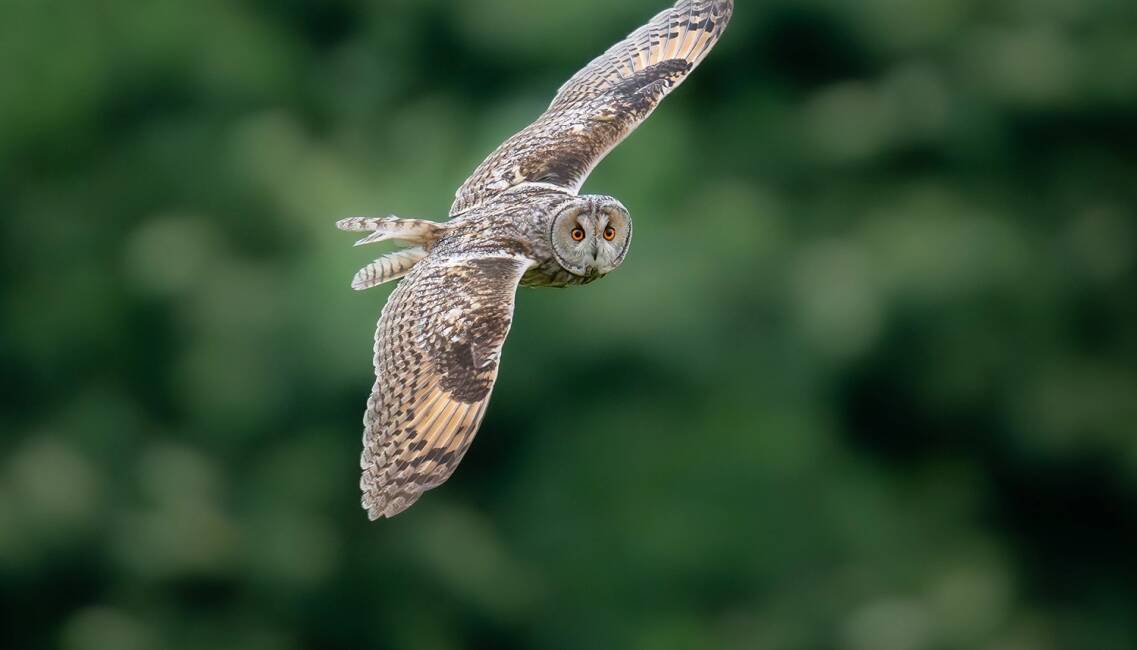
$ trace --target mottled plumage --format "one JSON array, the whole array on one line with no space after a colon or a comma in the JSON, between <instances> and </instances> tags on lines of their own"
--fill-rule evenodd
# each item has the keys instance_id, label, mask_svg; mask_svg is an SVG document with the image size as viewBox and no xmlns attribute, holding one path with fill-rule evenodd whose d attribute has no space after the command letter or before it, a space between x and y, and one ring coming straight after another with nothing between
<instances>
[{"instance_id":1,"label":"mottled plumage","mask_svg":"<svg viewBox=\"0 0 1137 650\"><path fill-rule=\"evenodd\" d=\"M544 114L493 152L458 190L447 223L391 217L346 219L337 224L341 229L369 233L356 245L391 240L409 247L383 256L357 273L351 286L362 290L402 277L383 310L375 337L375 382L364 418L361 500L371 519L398 514L416 501L423 492L446 481L464 455L484 415L498 371L502 347L511 325L517 286L565 286L587 284L620 266L633 236L631 217L622 204L608 196L577 196L577 192L594 166L653 112L663 98L688 76L719 39L734 10L732 0L681 0L586 66L563 85Z\"/></svg>"},{"instance_id":2,"label":"mottled plumage","mask_svg":"<svg viewBox=\"0 0 1137 650\"><path fill-rule=\"evenodd\" d=\"M731 16L734 2L727 0L685 0L662 12L586 66L562 86L544 114L493 152L458 190L449 214L453 217L481 204L506 189L524 182L547 182L576 193L595 165L646 118L666 96L703 60L721 35Z\"/></svg>"}]
</instances>

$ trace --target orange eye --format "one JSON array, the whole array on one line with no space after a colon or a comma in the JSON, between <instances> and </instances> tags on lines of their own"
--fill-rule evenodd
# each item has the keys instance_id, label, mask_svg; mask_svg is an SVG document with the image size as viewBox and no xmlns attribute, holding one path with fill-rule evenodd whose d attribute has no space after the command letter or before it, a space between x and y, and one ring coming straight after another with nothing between
<instances>
[{"instance_id":1,"label":"orange eye","mask_svg":"<svg viewBox=\"0 0 1137 650\"><path fill-rule=\"evenodd\" d=\"M609 226L604 230L603 235L604 239L608 241L612 241L616 236L616 232L614 228Z\"/></svg>"},{"instance_id":2,"label":"orange eye","mask_svg":"<svg viewBox=\"0 0 1137 650\"><path fill-rule=\"evenodd\" d=\"M579 227L575 227L571 232L571 236L573 240L579 242L584 240L585 236L585 231Z\"/></svg>"}]
</instances>

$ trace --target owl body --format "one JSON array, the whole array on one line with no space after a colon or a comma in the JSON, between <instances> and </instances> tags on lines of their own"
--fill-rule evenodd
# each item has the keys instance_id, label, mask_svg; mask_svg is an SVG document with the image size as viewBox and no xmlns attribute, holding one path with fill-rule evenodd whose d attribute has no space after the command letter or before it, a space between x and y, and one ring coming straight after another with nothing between
<instances>
[{"instance_id":1,"label":"owl body","mask_svg":"<svg viewBox=\"0 0 1137 650\"><path fill-rule=\"evenodd\" d=\"M574 207L589 214L608 205L619 205L614 198L602 195L578 196L537 184L530 184L511 189L445 223L445 233L430 245L429 252L447 256L468 255L507 255L529 260L531 265L522 277L519 286L560 288L588 284L606 275L611 269L600 267L580 275L569 271L556 256L549 234L560 211Z\"/></svg>"},{"instance_id":2,"label":"owl body","mask_svg":"<svg viewBox=\"0 0 1137 650\"><path fill-rule=\"evenodd\" d=\"M620 201L605 195L577 195L592 168L656 109L660 102L698 66L721 36L733 12L733 0L679 0L582 69L560 88L548 109L535 122L508 139L482 162L456 192L447 223L393 217L344 219L337 224L341 229L368 233L357 245L391 240L407 247L379 258L355 274L352 287L361 290L400 279L382 311L374 339L375 382L365 410L361 475L362 504L371 519L394 516L416 502L423 492L445 482L465 454L483 418L498 371L504 341L511 326L517 287L564 287L588 284L621 266L632 240L632 218Z\"/></svg>"},{"instance_id":3,"label":"owl body","mask_svg":"<svg viewBox=\"0 0 1137 650\"><path fill-rule=\"evenodd\" d=\"M564 192L542 187L520 186L498 195L480 205L454 217L445 224L448 232L438 241L438 251L456 255L476 251L484 253L495 251L526 257L539 264L552 257L552 251L547 239L547 229L554 210L566 202L578 198Z\"/></svg>"}]
</instances>

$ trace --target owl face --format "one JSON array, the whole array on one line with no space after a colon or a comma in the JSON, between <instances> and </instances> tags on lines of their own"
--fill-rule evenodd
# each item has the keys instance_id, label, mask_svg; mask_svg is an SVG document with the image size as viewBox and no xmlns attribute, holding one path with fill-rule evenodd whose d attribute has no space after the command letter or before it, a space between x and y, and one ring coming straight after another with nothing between
<instances>
[{"instance_id":1,"label":"owl face","mask_svg":"<svg viewBox=\"0 0 1137 650\"><path fill-rule=\"evenodd\" d=\"M605 275L620 266L627 252L632 236L632 220L626 208L614 198L603 196L577 197L563 205L552 221L550 235L553 252L559 264L574 275L590 278Z\"/></svg>"}]
</instances>

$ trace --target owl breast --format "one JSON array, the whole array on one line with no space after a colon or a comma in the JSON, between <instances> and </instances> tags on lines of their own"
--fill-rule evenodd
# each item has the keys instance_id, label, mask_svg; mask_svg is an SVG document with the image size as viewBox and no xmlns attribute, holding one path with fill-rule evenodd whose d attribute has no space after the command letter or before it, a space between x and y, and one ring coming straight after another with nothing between
<instances>
[{"instance_id":1,"label":"owl breast","mask_svg":"<svg viewBox=\"0 0 1137 650\"><path fill-rule=\"evenodd\" d=\"M596 275L589 277L585 277L573 274L563 268L554 258L550 257L537 265L523 275L520 285L528 287L550 287L559 288L586 285L602 277L602 275Z\"/></svg>"}]
</instances>

